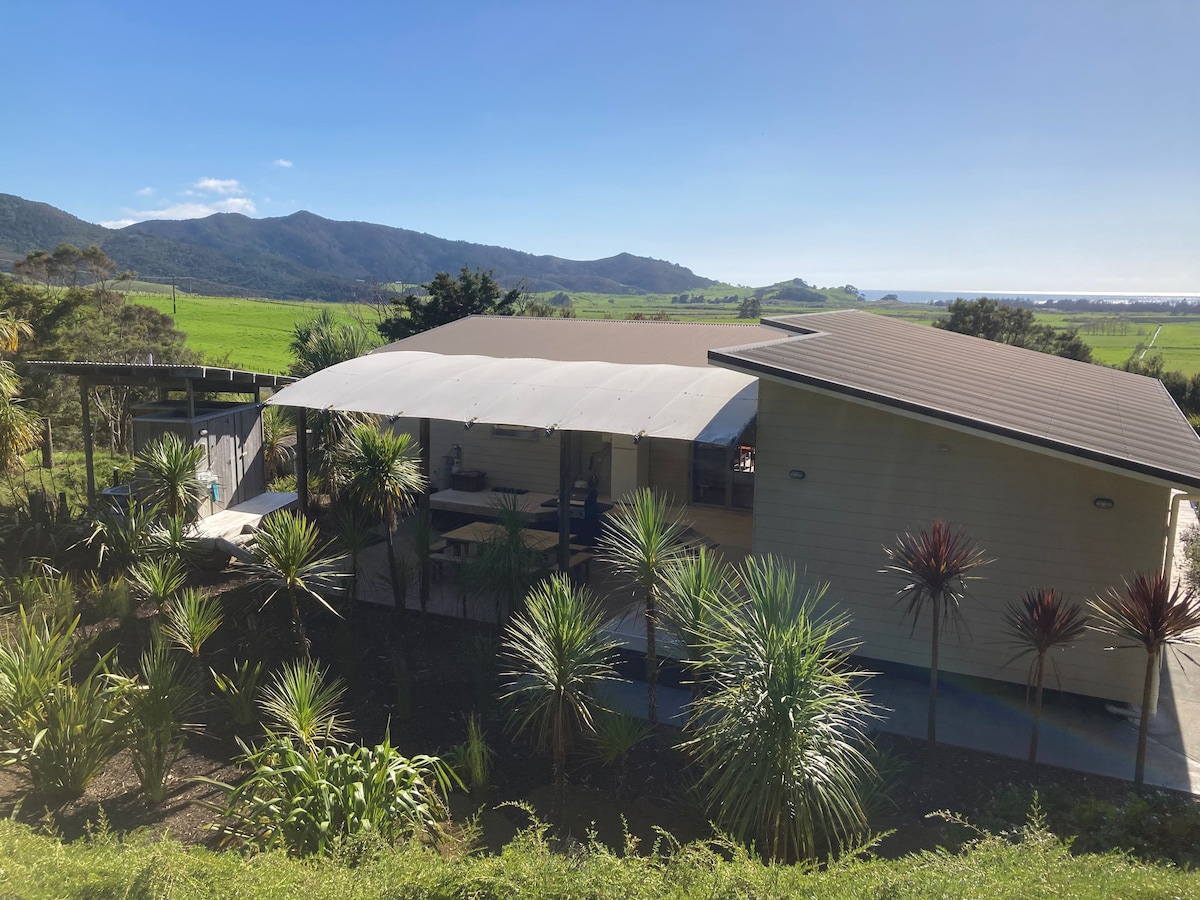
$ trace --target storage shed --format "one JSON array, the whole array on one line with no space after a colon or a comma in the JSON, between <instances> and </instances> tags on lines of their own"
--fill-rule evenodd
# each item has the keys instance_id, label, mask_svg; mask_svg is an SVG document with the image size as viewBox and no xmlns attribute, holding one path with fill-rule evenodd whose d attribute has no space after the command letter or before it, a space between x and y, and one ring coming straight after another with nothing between
<instances>
[{"instance_id":1,"label":"storage shed","mask_svg":"<svg viewBox=\"0 0 1200 900\"><path fill-rule=\"evenodd\" d=\"M93 459L93 443L89 391L93 385L125 385L158 389L159 400L134 407L133 450L135 454L167 433L175 433L187 444L204 446L205 454L201 477L210 484L210 500L201 508L201 515L210 515L258 495L266 490L264 461L262 452L261 389L276 390L297 380L291 377L206 366L79 362L35 361L29 367L34 371L73 376L79 379L89 504L94 506L97 498ZM232 395L250 395L245 400L209 399L207 395Z\"/></svg>"}]
</instances>

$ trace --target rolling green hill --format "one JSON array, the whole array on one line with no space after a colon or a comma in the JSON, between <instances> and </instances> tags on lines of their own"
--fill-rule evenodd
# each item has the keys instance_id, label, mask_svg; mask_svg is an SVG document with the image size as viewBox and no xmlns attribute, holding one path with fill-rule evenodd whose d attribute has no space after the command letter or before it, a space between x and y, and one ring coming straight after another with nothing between
<instances>
[{"instance_id":1,"label":"rolling green hill","mask_svg":"<svg viewBox=\"0 0 1200 900\"><path fill-rule=\"evenodd\" d=\"M144 222L115 230L87 223L55 207L0 193L0 265L7 266L33 249L52 249L61 242L100 246L123 269L133 269L145 280L177 279L191 292L230 296L269 296L284 299L352 300L370 294L372 283L428 283L438 271L456 273L464 266L492 271L505 288L523 283L530 291L593 291L611 294L665 293L707 288L717 283L676 264L623 253L606 259L581 261L534 255L505 248L444 239L414 231L367 223L334 221L303 211L281 218L253 219L237 214L216 214L202 219Z\"/></svg>"}]
</instances>

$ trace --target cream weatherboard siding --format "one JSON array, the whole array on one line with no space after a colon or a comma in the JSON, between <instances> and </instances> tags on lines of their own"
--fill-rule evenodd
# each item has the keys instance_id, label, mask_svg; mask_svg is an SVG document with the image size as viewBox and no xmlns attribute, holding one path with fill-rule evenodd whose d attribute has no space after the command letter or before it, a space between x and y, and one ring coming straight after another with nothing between
<instances>
[{"instance_id":1,"label":"cream weatherboard siding","mask_svg":"<svg viewBox=\"0 0 1200 900\"><path fill-rule=\"evenodd\" d=\"M982 570L963 611L970 634L944 636L940 657L941 670L1024 683L1029 660L1010 661L1014 648L1005 644L1002 617L1005 606L1031 587L1054 586L1080 602L1138 570L1152 570L1160 564L1169 516L1169 488L850 401L762 379L760 384L754 550L791 557L810 579L830 582L829 598L842 603L854 618L849 632L862 640L862 656L927 667L929 620L923 618L915 632L894 597L899 581L878 571L886 565L883 549L902 530L924 527L937 517L963 527L996 561ZM1104 651L1105 638L1090 632L1072 651L1055 654L1064 691L1139 703L1145 656L1137 650ZM1092 502L1099 496L1114 500L1113 509L1100 510ZM804 471L804 479L791 478L790 470Z\"/></svg>"}]
</instances>

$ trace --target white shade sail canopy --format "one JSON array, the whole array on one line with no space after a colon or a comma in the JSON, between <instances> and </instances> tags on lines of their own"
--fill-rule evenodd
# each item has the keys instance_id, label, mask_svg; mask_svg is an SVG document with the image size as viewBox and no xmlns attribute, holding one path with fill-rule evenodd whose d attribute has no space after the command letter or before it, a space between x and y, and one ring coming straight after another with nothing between
<instances>
[{"instance_id":1,"label":"white shade sail canopy","mask_svg":"<svg viewBox=\"0 0 1200 900\"><path fill-rule=\"evenodd\" d=\"M444 354L418 351L398 351L365 355L320 371L280 390L267 403L324 410L353 411L402 418L426 418L475 423L532 427L550 430L589 431L726 444L736 441L757 412L757 378L725 369L667 365L631 365L594 361L565 361Z\"/></svg>"}]
</instances>

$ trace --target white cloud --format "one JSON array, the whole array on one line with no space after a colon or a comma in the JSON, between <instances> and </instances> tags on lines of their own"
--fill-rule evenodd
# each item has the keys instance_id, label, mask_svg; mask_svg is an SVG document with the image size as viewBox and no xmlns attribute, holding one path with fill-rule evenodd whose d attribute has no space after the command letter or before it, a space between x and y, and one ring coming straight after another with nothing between
<instances>
[{"instance_id":1,"label":"white cloud","mask_svg":"<svg viewBox=\"0 0 1200 900\"><path fill-rule=\"evenodd\" d=\"M154 194L154 188L148 186L140 189L135 192L138 196L148 196Z\"/></svg>"},{"instance_id":2,"label":"white cloud","mask_svg":"<svg viewBox=\"0 0 1200 900\"><path fill-rule=\"evenodd\" d=\"M100 223L106 228L121 228L142 221L153 219L171 219L176 220L202 218L217 213L238 213L251 216L257 212L256 205L252 199L245 197L229 197L211 202L185 202L173 204L159 209L141 210L124 209L125 218Z\"/></svg>"},{"instance_id":3,"label":"white cloud","mask_svg":"<svg viewBox=\"0 0 1200 900\"><path fill-rule=\"evenodd\" d=\"M192 187L201 191L220 194L224 196L231 195L238 195L246 192L238 180L234 179L219 179L207 177L199 179Z\"/></svg>"},{"instance_id":4,"label":"white cloud","mask_svg":"<svg viewBox=\"0 0 1200 900\"><path fill-rule=\"evenodd\" d=\"M272 166L280 168L292 168L294 164L292 161L280 158L273 161Z\"/></svg>"}]
</instances>

